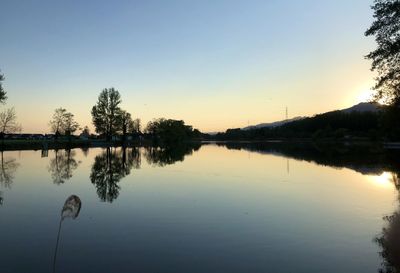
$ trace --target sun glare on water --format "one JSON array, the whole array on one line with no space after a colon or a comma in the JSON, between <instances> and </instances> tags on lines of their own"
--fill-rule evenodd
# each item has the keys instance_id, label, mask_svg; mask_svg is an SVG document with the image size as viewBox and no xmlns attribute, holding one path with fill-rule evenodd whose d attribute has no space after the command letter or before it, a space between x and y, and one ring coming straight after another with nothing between
<instances>
[{"instance_id":1,"label":"sun glare on water","mask_svg":"<svg viewBox=\"0 0 400 273\"><path fill-rule=\"evenodd\" d=\"M389 172L384 172L380 175L374 176L376 175L369 176L370 181L377 186L383 187L385 188L389 188L393 187L393 177L391 173Z\"/></svg>"}]
</instances>

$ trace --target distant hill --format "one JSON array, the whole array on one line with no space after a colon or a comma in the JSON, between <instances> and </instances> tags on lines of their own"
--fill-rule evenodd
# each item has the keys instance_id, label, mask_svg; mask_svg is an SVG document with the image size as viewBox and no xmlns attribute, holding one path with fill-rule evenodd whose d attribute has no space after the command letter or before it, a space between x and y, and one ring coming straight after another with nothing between
<instances>
[{"instance_id":1,"label":"distant hill","mask_svg":"<svg viewBox=\"0 0 400 273\"><path fill-rule=\"evenodd\" d=\"M306 139L319 140L319 139L360 141L358 140L387 141L396 141L400 140L400 127L398 109L390 109L386 111L387 106L371 103L361 103L349 108L327 112L303 118L299 117L289 120L261 124L254 126L250 126L242 129L238 128L227 129L226 132L215 135L214 139L226 141L263 141L267 140Z\"/></svg>"},{"instance_id":2,"label":"distant hill","mask_svg":"<svg viewBox=\"0 0 400 273\"><path fill-rule=\"evenodd\" d=\"M291 119L284 120L268 123L262 123L257 125L249 126L241 129L243 130L247 130L263 128L269 127L274 128L272 127L277 127L290 122L300 120L306 118L304 117L295 117Z\"/></svg>"},{"instance_id":3,"label":"distant hill","mask_svg":"<svg viewBox=\"0 0 400 273\"><path fill-rule=\"evenodd\" d=\"M344 109L340 110L340 111L348 113L353 112L376 112L382 109L383 107L383 106L377 103L362 102L349 108Z\"/></svg>"},{"instance_id":4,"label":"distant hill","mask_svg":"<svg viewBox=\"0 0 400 273\"><path fill-rule=\"evenodd\" d=\"M382 109L383 106L382 106L377 103L375 103L363 102L348 108L340 110L337 111L339 111L347 113L356 112L376 112ZM272 128L276 127L295 121L301 120L306 118L308 117L293 117L295 118L268 123L263 123L242 128L242 130L247 130L265 128Z\"/></svg>"}]
</instances>

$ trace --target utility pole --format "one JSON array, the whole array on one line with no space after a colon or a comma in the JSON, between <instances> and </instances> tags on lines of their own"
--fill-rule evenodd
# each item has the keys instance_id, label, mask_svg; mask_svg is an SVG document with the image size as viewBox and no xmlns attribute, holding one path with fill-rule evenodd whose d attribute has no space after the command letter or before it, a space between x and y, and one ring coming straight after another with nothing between
<instances>
[{"instance_id":1,"label":"utility pole","mask_svg":"<svg viewBox=\"0 0 400 273\"><path fill-rule=\"evenodd\" d=\"M286 120L288 120L288 107L286 105Z\"/></svg>"}]
</instances>

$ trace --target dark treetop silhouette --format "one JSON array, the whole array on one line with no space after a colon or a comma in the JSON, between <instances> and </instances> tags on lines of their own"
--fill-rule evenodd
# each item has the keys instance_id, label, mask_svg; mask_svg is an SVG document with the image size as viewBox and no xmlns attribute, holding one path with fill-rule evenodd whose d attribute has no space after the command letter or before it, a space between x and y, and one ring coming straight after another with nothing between
<instances>
[{"instance_id":1,"label":"dark treetop silhouette","mask_svg":"<svg viewBox=\"0 0 400 273\"><path fill-rule=\"evenodd\" d=\"M0 73L0 103L4 103L7 98L6 93L6 91L4 89L2 85L2 83L5 79L4 75Z\"/></svg>"},{"instance_id":2,"label":"dark treetop silhouette","mask_svg":"<svg viewBox=\"0 0 400 273\"><path fill-rule=\"evenodd\" d=\"M193 127L185 124L183 120L176 120L160 118L155 120L151 121L147 124L146 131L153 139L154 143L168 146L169 145L173 146L188 140L194 139L198 139L202 137L202 135L199 130L191 128Z\"/></svg>"},{"instance_id":3,"label":"dark treetop silhouette","mask_svg":"<svg viewBox=\"0 0 400 273\"><path fill-rule=\"evenodd\" d=\"M378 100L383 99L388 103L398 107L400 106L400 0L375 0L373 7L374 15L375 20L365 34L367 36L374 36L377 44L377 49L369 53L365 58L372 60L372 70L378 72L377 82L374 88L377 92L375 99Z\"/></svg>"},{"instance_id":4,"label":"dark treetop silhouette","mask_svg":"<svg viewBox=\"0 0 400 273\"><path fill-rule=\"evenodd\" d=\"M73 114L69 112L65 109L61 107L56 109L55 110L52 119L49 123L51 130L56 136L61 135L71 135L79 128L79 124L75 121L74 116Z\"/></svg>"},{"instance_id":5,"label":"dark treetop silhouette","mask_svg":"<svg viewBox=\"0 0 400 273\"><path fill-rule=\"evenodd\" d=\"M328 112L299 120L292 121L276 127L268 127L243 130L239 128L233 129L229 129L224 133L220 133L213 137L219 140L254 140L277 139L305 138L320 139L352 139L362 138L375 141L381 139L396 140L400 140L400 120L397 115L398 111L392 107L379 107L381 110L374 112L361 112L355 111L351 112L337 111Z\"/></svg>"},{"instance_id":6,"label":"dark treetop silhouette","mask_svg":"<svg viewBox=\"0 0 400 273\"><path fill-rule=\"evenodd\" d=\"M18 122L17 124L17 118L16 113L14 107L7 109L2 112L0 112L0 133L1 135L14 133L19 132L20 132L22 127Z\"/></svg>"},{"instance_id":7,"label":"dark treetop silhouette","mask_svg":"<svg viewBox=\"0 0 400 273\"><path fill-rule=\"evenodd\" d=\"M5 111L0 112L0 137L2 140L2 145L4 142L4 138L5 134L9 134L13 133L20 132L22 128L20 124L17 123L17 118L16 113L14 107L7 109L3 110ZM0 103L4 103L7 99L6 92L3 87L1 82L5 80L4 75L0 73Z\"/></svg>"}]
</instances>

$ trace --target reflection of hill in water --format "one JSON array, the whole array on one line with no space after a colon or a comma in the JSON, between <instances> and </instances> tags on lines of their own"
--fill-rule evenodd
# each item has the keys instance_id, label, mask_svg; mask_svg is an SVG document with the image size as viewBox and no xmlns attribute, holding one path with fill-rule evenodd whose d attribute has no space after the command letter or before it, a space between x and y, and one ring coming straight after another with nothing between
<instances>
[{"instance_id":1,"label":"reflection of hill in water","mask_svg":"<svg viewBox=\"0 0 400 273\"><path fill-rule=\"evenodd\" d=\"M337 168L348 168L364 174L379 174L385 171L399 172L400 167L399 160L400 151L392 150L385 150L377 146L363 145L325 144L284 142L268 143L219 143L218 145L226 146L229 149L242 149L248 151L264 154L271 154L280 155L298 160L302 160L315 163L319 165L329 166Z\"/></svg>"},{"instance_id":2,"label":"reflection of hill in water","mask_svg":"<svg viewBox=\"0 0 400 273\"><path fill-rule=\"evenodd\" d=\"M366 175L379 174L386 172L390 172L392 177L391 180L396 188L400 193L400 159L399 161L400 150L386 150L377 146L365 145L357 145L329 144L301 143L278 142L274 143L217 143L230 149L234 149L243 150L265 154L279 155L297 160L303 160L321 165L337 168L348 168ZM381 231L373 240L378 245L379 249L378 253L382 260L378 272L383 273L396 273L400 272L400 207L393 213L383 218L385 223Z\"/></svg>"}]
</instances>

